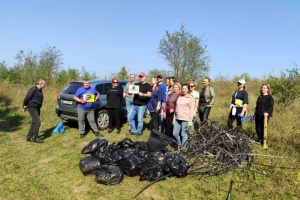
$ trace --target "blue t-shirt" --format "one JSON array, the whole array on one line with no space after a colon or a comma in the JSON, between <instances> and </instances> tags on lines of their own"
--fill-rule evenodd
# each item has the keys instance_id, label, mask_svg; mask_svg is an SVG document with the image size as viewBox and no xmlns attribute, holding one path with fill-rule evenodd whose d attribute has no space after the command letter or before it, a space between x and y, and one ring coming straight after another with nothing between
<instances>
[{"instance_id":1,"label":"blue t-shirt","mask_svg":"<svg viewBox=\"0 0 300 200\"><path fill-rule=\"evenodd\" d=\"M81 87L76 91L76 94L74 95L80 99L83 99L83 95L88 94L94 94L96 98L96 96L97 96L99 92L94 88L90 87L86 89L87 88ZM93 102L88 102L84 104L79 103L78 102L77 107L82 109L84 110L88 110L93 109Z\"/></svg>"},{"instance_id":2,"label":"blue t-shirt","mask_svg":"<svg viewBox=\"0 0 300 200\"><path fill-rule=\"evenodd\" d=\"M167 93L167 89L165 84L162 83L158 85L161 87L163 95L163 101L161 102L166 102Z\"/></svg>"},{"instance_id":3,"label":"blue t-shirt","mask_svg":"<svg viewBox=\"0 0 300 200\"><path fill-rule=\"evenodd\" d=\"M159 101L163 101L163 94L162 89L160 86L158 90L153 90L152 93L151 97L148 103L148 107L147 107L150 112L156 111L156 108Z\"/></svg>"}]
</instances>

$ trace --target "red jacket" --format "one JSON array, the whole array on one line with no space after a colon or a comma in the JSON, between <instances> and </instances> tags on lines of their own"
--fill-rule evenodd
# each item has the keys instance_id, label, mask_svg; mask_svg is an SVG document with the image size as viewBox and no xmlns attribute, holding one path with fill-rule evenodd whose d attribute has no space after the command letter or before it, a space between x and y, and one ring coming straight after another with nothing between
<instances>
[{"instance_id":1,"label":"red jacket","mask_svg":"<svg viewBox=\"0 0 300 200\"><path fill-rule=\"evenodd\" d=\"M172 95L174 92L170 94L169 94L167 98L166 104L164 110L164 112L168 112L169 114L170 106L170 99ZM180 91L175 98L174 103L174 107L173 109L175 112L176 108L176 104L177 100L182 94Z\"/></svg>"}]
</instances>

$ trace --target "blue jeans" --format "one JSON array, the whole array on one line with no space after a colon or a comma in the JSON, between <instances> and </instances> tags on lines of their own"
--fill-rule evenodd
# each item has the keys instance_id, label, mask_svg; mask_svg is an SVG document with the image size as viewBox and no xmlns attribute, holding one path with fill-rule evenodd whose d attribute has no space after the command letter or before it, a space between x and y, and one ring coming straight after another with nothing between
<instances>
[{"instance_id":1,"label":"blue jeans","mask_svg":"<svg viewBox=\"0 0 300 200\"><path fill-rule=\"evenodd\" d=\"M125 103L126 101L127 118L129 122L129 115L130 109L133 104L133 101L126 100Z\"/></svg>"},{"instance_id":2,"label":"blue jeans","mask_svg":"<svg viewBox=\"0 0 300 200\"><path fill-rule=\"evenodd\" d=\"M132 105L129 112L128 116L128 120L130 128L130 132L132 133L136 133L140 135L142 134L143 126L144 121L143 123L144 114L147 108L146 104L145 106ZM136 127L135 118L137 114L138 121L137 126L138 126L136 131Z\"/></svg>"},{"instance_id":3,"label":"blue jeans","mask_svg":"<svg viewBox=\"0 0 300 200\"><path fill-rule=\"evenodd\" d=\"M182 147L186 147L186 143L188 138L188 131L187 127L188 123L187 121L178 120L176 119L174 124L173 133L174 136L178 142L178 144L182 146ZM180 139L180 134L181 134L181 138L183 139ZM180 132L181 129L181 133Z\"/></svg>"}]
</instances>

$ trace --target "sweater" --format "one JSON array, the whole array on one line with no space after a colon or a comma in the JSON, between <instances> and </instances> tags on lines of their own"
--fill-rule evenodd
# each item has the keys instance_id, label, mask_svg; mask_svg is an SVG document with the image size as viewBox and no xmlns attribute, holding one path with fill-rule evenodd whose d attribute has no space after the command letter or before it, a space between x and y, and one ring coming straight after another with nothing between
<instances>
[{"instance_id":1,"label":"sweater","mask_svg":"<svg viewBox=\"0 0 300 200\"><path fill-rule=\"evenodd\" d=\"M178 101L177 99L177 104L175 112L175 119L185 121L192 121L194 116L195 116L195 99L192 95L188 94L187 95L183 95L179 96Z\"/></svg>"}]
</instances>

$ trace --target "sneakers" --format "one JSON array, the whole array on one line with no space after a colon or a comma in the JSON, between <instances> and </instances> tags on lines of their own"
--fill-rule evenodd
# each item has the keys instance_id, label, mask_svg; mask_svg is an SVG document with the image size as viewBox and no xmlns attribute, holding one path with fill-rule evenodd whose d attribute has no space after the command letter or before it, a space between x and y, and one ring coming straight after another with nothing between
<instances>
[{"instance_id":1,"label":"sneakers","mask_svg":"<svg viewBox=\"0 0 300 200\"><path fill-rule=\"evenodd\" d=\"M27 141L32 142L38 143L42 143L45 141L38 138L27 138Z\"/></svg>"},{"instance_id":2,"label":"sneakers","mask_svg":"<svg viewBox=\"0 0 300 200\"><path fill-rule=\"evenodd\" d=\"M109 128L108 133L110 133L114 130L110 129Z\"/></svg>"},{"instance_id":3,"label":"sneakers","mask_svg":"<svg viewBox=\"0 0 300 200\"><path fill-rule=\"evenodd\" d=\"M85 134L80 134L80 137L81 139L85 137Z\"/></svg>"},{"instance_id":4,"label":"sneakers","mask_svg":"<svg viewBox=\"0 0 300 200\"><path fill-rule=\"evenodd\" d=\"M120 134L120 130L117 130L117 134Z\"/></svg>"}]
</instances>

